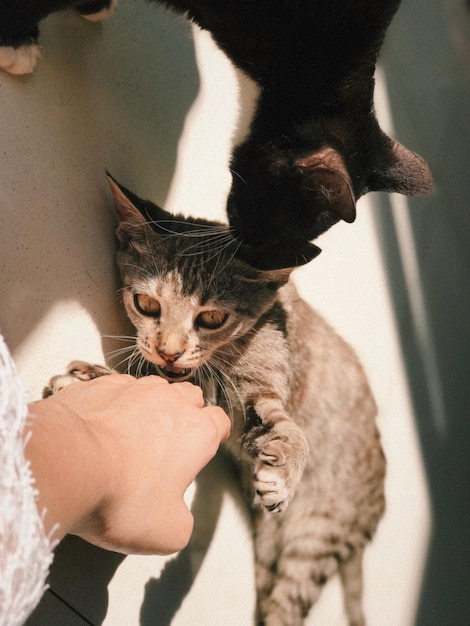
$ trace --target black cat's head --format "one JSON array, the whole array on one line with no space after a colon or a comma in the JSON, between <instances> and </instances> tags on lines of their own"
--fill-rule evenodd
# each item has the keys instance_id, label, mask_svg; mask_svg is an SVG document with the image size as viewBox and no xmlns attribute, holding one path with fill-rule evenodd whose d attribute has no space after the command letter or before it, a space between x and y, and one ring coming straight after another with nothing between
<instances>
[{"instance_id":1,"label":"black cat's head","mask_svg":"<svg viewBox=\"0 0 470 626\"><path fill-rule=\"evenodd\" d=\"M428 193L432 187L432 176L425 162L417 155L385 135L372 117L364 124L355 126L333 123L328 127L303 128L301 133L292 133L277 140L259 141L254 135L235 150L231 166L232 174L232 185L227 204L228 217L234 234L243 244L242 250L247 260L255 266L264 269L298 266L308 262L320 253L320 248L311 242L338 221L354 222L356 215L356 200L369 191L396 192L411 195ZM320 138L309 142L305 137L309 135Z\"/></svg>"}]
</instances>

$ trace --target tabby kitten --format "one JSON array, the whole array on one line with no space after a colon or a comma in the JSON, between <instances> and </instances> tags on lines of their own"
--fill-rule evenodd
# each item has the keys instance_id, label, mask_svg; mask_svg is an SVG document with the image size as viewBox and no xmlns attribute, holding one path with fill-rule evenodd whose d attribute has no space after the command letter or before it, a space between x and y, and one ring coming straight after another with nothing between
<instances>
[{"instance_id":1,"label":"tabby kitten","mask_svg":"<svg viewBox=\"0 0 470 626\"><path fill-rule=\"evenodd\" d=\"M233 180L227 204L228 217L235 234L243 244L239 251L249 263L261 269L273 269L300 265L314 258L321 251L312 241L340 219L351 222L355 219L357 199L371 190L412 194L428 193L432 186L432 176L423 160L383 133L373 111L374 74L376 61L388 26L401 0L158 0L206 29L235 65L255 81L260 89L257 107L248 136L234 151L231 166ZM36 46L38 21L51 11L67 6L78 6L80 11L96 11L110 3L99 0L86 3L68 0L32 0L28 2L2 0L0 11L0 45L10 46L9 51L27 50L26 42ZM0 49L0 67L5 67L2 57L6 49Z\"/></svg>"},{"instance_id":2,"label":"tabby kitten","mask_svg":"<svg viewBox=\"0 0 470 626\"><path fill-rule=\"evenodd\" d=\"M224 224L173 216L147 201L143 201L110 178L118 220L118 264L122 278L124 303L129 317L137 331L136 346L149 371L171 381L192 380L203 387L207 401L222 405L232 417L232 434L226 445L240 467L241 479L253 517L256 562L257 624L267 626L300 626L329 578L338 571L343 582L346 611L351 625L365 624L361 604L362 554L384 511L384 458L375 421L376 406L363 371L354 352L316 312L300 298L289 278L291 269L260 271L238 257L238 244ZM69 367L69 377L87 379L110 371L76 362ZM56 390L71 380L64 376L54 381Z\"/></svg>"}]
</instances>

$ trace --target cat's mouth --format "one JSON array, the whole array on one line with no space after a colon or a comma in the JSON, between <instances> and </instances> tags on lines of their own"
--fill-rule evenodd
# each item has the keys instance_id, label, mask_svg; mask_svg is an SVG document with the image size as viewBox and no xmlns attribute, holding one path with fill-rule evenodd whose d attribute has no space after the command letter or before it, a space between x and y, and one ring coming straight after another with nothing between
<instances>
[{"instance_id":1,"label":"cat's mouth","mask_svg":"<svg viewBox=\"0 0 470 626\"><path fill-rule=\"evenodd\" d=\"M175 365L169 362L165 367L158 365L156 367L160 375L165 378L171 382L180 382L184 381L188 379L193 375L194 369L192 368L182 368Z\"/></svg>"}]
</instances>

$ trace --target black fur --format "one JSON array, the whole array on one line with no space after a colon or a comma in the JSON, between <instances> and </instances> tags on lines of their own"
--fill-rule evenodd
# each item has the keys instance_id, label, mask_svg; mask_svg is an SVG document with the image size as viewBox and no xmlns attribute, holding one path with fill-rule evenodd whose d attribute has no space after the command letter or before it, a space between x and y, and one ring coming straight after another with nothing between
<instances>
[{"instance_id":1,"label":"black fur","mask_svg":"<svg viewBox=\"0 0 470 626\"><path fill-rule=\"evenodd\" d=\"M258 83L260 94L248 138L234 150L231 166L233 180L226 211L234 234L243 244L241 250L248 262L261 269L273 269L300 265L314 258L321 250L310 242L339 220L354 221L356 200L371 190L412 194L428 193L432 186L432 176L422 159L385 135L379 127L373 109L374 74L376 61L388 26L401 0L158 0L211 32L215 40L239 68ZM76 1L0 0L0 43L14 46L37 39L37 22L50 12L73 5L84 13L96 12L109 3Z\"/></svg>"},{"instance_id":2,"label":"black fur","mask_svg":"<svg viewBox=\"0 0 470 626\"><path fill-rule=\"evenodd\" d=\"M340 219L354 221L356 200L369 191L377 190L416 194L428 192L432 185L432 176L422 159L390 139L380 130L373 111L374 74L376 61L387 28L401 0L225 0L166 0L166 4L188 14L201 27L210 31L216 41L238 67L259 84L260 96L249 136L234 152L231 165L233 181L227 207L230 223L245 246L246 258L262 269L299 265L318 255L319 249L310 242Z\"/></svg>"}]
</instances>

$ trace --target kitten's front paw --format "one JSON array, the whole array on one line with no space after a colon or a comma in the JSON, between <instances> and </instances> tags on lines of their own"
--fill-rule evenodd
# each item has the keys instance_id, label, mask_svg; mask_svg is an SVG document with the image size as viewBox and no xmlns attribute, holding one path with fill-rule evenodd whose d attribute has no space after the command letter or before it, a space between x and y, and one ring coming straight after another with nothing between
<instances>
[{"instance_id":1,"label":"kitten's front paw","mask_svg":"<svg viewBox=\"0 0 470 626\"><path fill-rule=\"evenodd\" d=\"M43 398L46 398L56 393L70 384L83 381L88 381L101 376L112 374L113 370L105 366L91 364L81 361L73 361L68 366L65 374L53 376L43 391Z\"/></svg>"},{"instance_id":2,"label":"kitten's front paw","mask_svg":"<svg viewBox=\"0 0 470 626\"><path fill-rule=\"evenodd\" d=\"M261 463L258 470L254 474L254 487L256 495L262 505L270 512L281 512L286 509L290 501L291 497L284 478L274 471L269 469Z\"/></svg>"},{"instance_id":3,"label":"kitten's front paw","mask_svg":"<svg viewBox=\"0 0 470 626\"><path fill-rule=\"evenodd\" d=\"M27 44L17 47L17 48L9 46L0 46L0 68L12 74L18 75L32 73L36 66L37 62L41 55L39 44L32 43L34 44Z\"/></svg>"},{"instance_id":4,"label":"kitten's front paw","mask_svg":"<svg viewBox=\"0 0 470 626\"><path fill-rule=\"evenodd\" d=\"M285 422L277 423L271 431L257 438L256 445L258 451L254 460L253 471L254 488L257 501L270 512L281 512L285 510L292 499L303 472L309 449L307 441L301 429L291 421L286 420Z\"/></svg>"}]
</instances>

